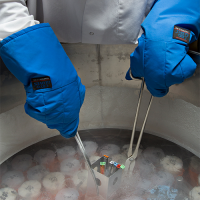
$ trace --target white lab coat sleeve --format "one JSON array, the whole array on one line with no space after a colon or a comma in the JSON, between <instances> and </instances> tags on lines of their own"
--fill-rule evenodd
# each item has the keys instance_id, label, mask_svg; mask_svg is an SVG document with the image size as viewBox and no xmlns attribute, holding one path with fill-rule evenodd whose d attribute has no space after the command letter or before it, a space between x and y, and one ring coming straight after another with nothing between
<instances>
[{"instance_id":1,"label":"white lab coat sleeve","mask_svg":"<svg viewBox=\"0 0 200 200\"><path fill-rule=\"evenodd\" d=\"M0 41L12 34L30 26L32 26L36 24L39 24L39 21L34 20L34 19L33 15L30 15L26 6L25 0L0 0Z\"/></svg>"}]
</instances>

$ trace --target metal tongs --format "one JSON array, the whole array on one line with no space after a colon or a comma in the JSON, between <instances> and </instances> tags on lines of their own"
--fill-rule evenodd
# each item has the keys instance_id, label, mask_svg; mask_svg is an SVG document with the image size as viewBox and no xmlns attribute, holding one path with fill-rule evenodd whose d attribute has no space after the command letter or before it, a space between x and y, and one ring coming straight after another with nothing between
<instances>
[{"instance_id":1,"label":"metal tongs","mask_svg":"<svg viewBox=\"0 0 200 200\"><path fill-rule=\"evenodd\" d=\"M148 116L151 105L153 100L153 96L151 95L149 103L145 117L139 137L134 153L132 151L133 142L134 138L135 132L138 116L139 111L142 98L144 87L144 85L145 81L143 77L140 90L138 103L136 113L133 127L132 134L130 142L130 144L127 155L128 157L125 164L125 171L131 170L128 172L132 173L133 170L135 165L135 159L137 158L138 154L138 150L140 145L144 130Z\"/></svg>"},{"instance_id":2,"label":"metal tongs","mask_svg":"<svg viewBox=\"0 0 200 200\"><path fill-rule=\"evenodd\" d=\"M95 175L93 170L92 170L90 161L85 151L85 148L80 137L78 131L76 135L75 134L75 139L78 144L79 147L81 151L88 166L88 168L93 178L96 188L97 197L99 195L99 191L98 186L97 184Z\"/></svg>"}]
</instances>

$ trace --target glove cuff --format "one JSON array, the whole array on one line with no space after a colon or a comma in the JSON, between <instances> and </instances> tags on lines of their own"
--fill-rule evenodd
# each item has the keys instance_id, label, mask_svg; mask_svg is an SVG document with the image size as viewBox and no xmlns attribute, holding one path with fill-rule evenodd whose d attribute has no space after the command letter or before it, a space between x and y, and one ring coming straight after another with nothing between
<instances>
[{"instance_id":1,"label":"glove cuff","mask_svg":"<svg viewBox=\"0 0 200 200\"><path fill-rule=\"evenodd\" d=\"M77 80L78 75L72 64L49 24L45 23L44 24L40 24L29 27L9 36L0 42L0 54L3 60L7 67L24 85L27 92L44 92L54 90L67 85ZM41 78L48 78L50 79L51 83L51 87L43 87ZM33 86L33 81L36 81L41 86L35 90Z\"/></svg>"}]
</instances>

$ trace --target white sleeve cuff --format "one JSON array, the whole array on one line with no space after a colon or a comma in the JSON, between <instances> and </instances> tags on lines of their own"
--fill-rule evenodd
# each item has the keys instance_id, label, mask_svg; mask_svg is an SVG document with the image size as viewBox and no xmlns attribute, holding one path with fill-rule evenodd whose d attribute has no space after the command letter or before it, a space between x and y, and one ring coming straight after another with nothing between
<instances>
[{"instance_id":1,"label":"white sleeve cuff","mask_svg":"<svg viewBox=\"0 0 200 200\"><path fill-rule=\"evenodd\" d=\"M4 1L0 0L0 41L12 34L30 26L32 26L36 24L39 24L39 21L34 20L34 19L33 15L29 15L28 9L25 5L24 1L20 0L16 1Z\"/></svg>"}]
</instances>

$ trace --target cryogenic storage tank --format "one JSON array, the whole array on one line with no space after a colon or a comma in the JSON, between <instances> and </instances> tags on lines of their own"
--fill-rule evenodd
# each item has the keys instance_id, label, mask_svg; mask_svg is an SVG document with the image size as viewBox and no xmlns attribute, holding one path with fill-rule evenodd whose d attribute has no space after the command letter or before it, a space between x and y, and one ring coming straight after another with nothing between
<instances>
[{"instance_id":1,"label":"cryogenic storage tank","mask_svg":"<svg viewBox=\"0 0 200 200\"><path fill-rule=\"evenodd\" d=\"M1 186L0 195L6 193L14 198L27 195L31 198L42 199L72 198L82 200L96 199L87 194L88 169L74 138L68 140L61 137L57 131L48 129L45 125L29 117L24 111L25 94L22 84L10 73L1 60L1 80L0 84L1 92L0 100L1 104L0 125L0 162L3 163L0 167ZM181 84L172 86L168 95L162 98L155 98L151 108L145 131L143 139L138 158L134 169L128 177L123 173L121 180L121 189L112 193L115 200L128 199L148 199L162 198L164 193L177 199L191 198L199 198L200 156L200 134L199 130L200 118L200 57L199 53L190 52L191 56L198 65L195 74ZM86 148L90 153L90 159L95 161L106 152L114 159L119 162L124 162L127 157L127 148L130 138L137 105L140 81L126 81L124 75L129 66L129 55L137 45L102 45L80 44L63 44L64 49L70 58L87 89L85 100L80 113L79 131ZM145 88L137 129L140 130L150 95ZM44 152L38 161L37 155L40 151ZM68 161L77 161L78 165ZM71 173L65 173L69 167ZM44 166L42 160L47 161ZM17 168L20 172L13 171ZM63 163L66 166L63 171ZM51 157L47 152L51 152Z\"/></svg>"},{"instance_id":2,"label":"cryogenic storage tank","mask_svg":"<svg viewBox=\"0 0 200 200\"><path fill-rule=\"evenodd\" d=\"M57 1L49 0L27 2L31 12L41 22L50 22L52 27L86 88L86 95L80 114L79 132L89 158L92 163L99 161L100 157L107 153L114 161L124 164L127 158L128 147L136 111L141 80L126 81L125 75L130 65L130 55L137 46L137 36L141 31L140 26L144 17L135 20L136 25L130 34L137 32L134 40L130 42L127 38L132 35L116 35L120 38L112 36L116 33L115 27L107 32L106 38L102 33L98 35L94 30L87 31L92 28L98 28L99 23L90 24L88 1L95 7L92 1L83 0L79 8L66 6L67 10L63 9ZM74 138L66 139L60 136L58 131L49 129L43 124L26 115L24 111L25 93L23 86L8 70L0 57L0 194L0 198L6 195L13 199L19 198L38 199L58 199L65 198L83 200L94 199L86 194L88 176L88 167L78 147ZM120 176L122 188L114 194L115 199L147 199L163 198L163 194L169 195L175 199L199 199L200 183L200 87L200 47L198 42L195 51L189 51L190 56L197 64L197 68L193 76L186 80L181 84L173 85L167 95L162 98L154 98L146 126L135 167L128 175L124 173ZM142 124L150 96L149 92L145 87L141 110L138 120L137 131L141 129ZM61 14L62 18L58 20L52 8ZM145 17L154 1L149 0ZM121 19L126 28L126 11ZM77 14L74 22L67 15ZM131 12L131 18L135 19L134 12ZM67 5L75 1L62 2ZM84 14L84 25L80 23ZM109 12L110 16L115 16L116 13ZM109 1L110 5L119 1ZM68 27L74 28L78 34L74 34L74 30ZM109 19L105 24L110 26ZM65 33L67 27L69 34ZM104 1L98 1L99 5ZM138 8L134 8L136 14ZM101 185L101 179L97 184ZM99 171L98 166L95 170ZM116 178L113 185L117 182Z\"/></svg>"}]
</instances>

